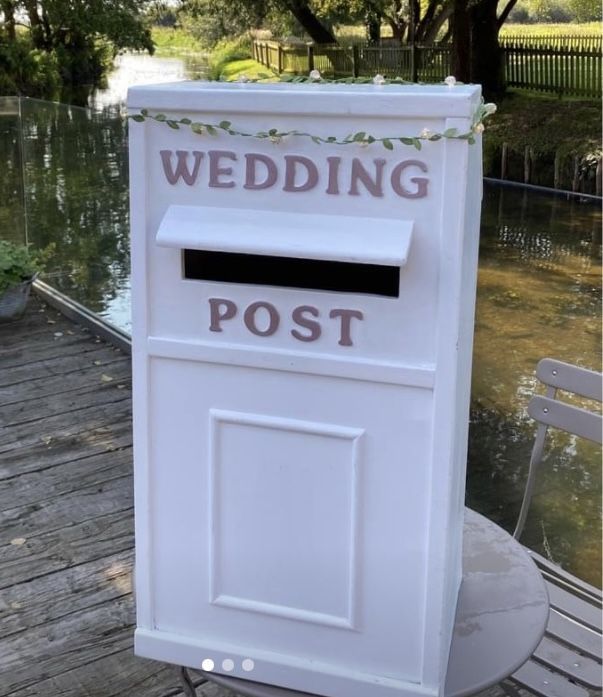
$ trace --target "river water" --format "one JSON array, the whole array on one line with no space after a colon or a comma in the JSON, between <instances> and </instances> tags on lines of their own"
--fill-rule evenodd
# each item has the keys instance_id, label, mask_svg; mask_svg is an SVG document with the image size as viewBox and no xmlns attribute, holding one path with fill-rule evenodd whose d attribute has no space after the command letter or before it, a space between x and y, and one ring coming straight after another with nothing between
<instances>
[{"instance_id":1,"label":"river water","mask_svg":"<svg viewBox=\"0 0 603 697\"><path fill-rule=\"evenodd\" d=\"M599 205L486 184L483 205L474 358L467 491L467 504L511 530L520 506L535 427L526 414L526 405L536 385L533 369L540 358L550 356L600 370L601 261ZM27 100L22 101L21 123L0 101L0 158L9 165L0 172L0 237L27 238L36 246L57 245L53 261L46 274L47 280L123 329L130 327L127 130L119 108L129 84L176 80L203 72L203 62L136 56L123 56L106 89L92 96L93 111ZM601 583L601 487L600 448L557 432L541 473L523 542L594 584Z\"/></svg>"}]
</instances>

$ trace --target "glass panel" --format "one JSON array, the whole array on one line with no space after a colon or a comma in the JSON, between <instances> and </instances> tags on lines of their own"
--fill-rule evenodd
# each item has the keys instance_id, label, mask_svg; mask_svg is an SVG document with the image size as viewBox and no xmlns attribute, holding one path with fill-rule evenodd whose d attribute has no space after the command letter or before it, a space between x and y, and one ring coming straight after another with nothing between
<instances>
[{"instance_id":1,"label":"glass panel","mask_svg":"<svg viewBox=\"0 0 603 697\"><path fill-rule=\"evenodd\" d=\"M22 98L21 104L24 157L24 175L29 241L40 249L53 242L56 250L43 278L59 290L124 329L130 329L129 293L129 228L126 120L113 110L92 111L82 108Z\"/></svg>"},{"instance_id":2,"label":"glass panel","mask_svg":"<svg viewBox=\"0 0 603 697\"><path fill-rule=\"evenodd\" d=\"M9 240L15 242L26 242L26 222L24 201L22 157L22 143L19 113L19 99L15 97L0 97L0 163L4 163L0 170L0 239Z\"/></svg>"}]
</instances>

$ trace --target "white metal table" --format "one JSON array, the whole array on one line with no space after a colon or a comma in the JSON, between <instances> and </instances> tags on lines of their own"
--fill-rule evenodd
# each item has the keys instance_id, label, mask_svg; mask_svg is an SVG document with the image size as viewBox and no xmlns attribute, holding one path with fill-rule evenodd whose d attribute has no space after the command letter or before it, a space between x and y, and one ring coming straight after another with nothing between
<instances>
[{"instance_id":1,"label":"white metal table","mask_svg":"<svg viewBox=\"0 0 603 697\"><path fill-rule=\"evenodd\" d=\"M457 608L454 633L449 660L445 690L445 697L461 697L474 694L508 677L530 657L544 634L549 610L548 597L541 574L522 546L500 527L470 509L466 508L463 551L463 577ZM202 671L206 678L245 697L316 697L307 693Z\"/></svg>"}]
</instances>

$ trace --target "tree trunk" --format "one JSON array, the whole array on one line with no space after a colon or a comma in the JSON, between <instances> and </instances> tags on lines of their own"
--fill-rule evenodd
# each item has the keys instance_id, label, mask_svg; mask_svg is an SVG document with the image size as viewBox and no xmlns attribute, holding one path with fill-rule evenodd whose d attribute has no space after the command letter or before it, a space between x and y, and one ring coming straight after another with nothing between
<instances>
[{"instance_id":1,"label":"tree trunk","mask_svg":"<svg viewBox=\"0 0 603 697\"><path fill-rule=\"evenodd\" d=\"M498 38L497 0L479 0L468 8L470 26L471 65L470 72L471 82L481 84L486 98L492 98L504 92L502 55Z\"/></svg>"},{"instance_id":2,"label":"tree trunk","mask_svg":"<svg viewBox=\"0 0 603 697\"><path fill-rule=\"evenodd\" d=\"M367 36L367 41L369 45L377 45L380 43L381 35L381 16L372 9L367 11L365 19L366 32Z\"/></svg>"},{"instance_id":3,"label":"tree trunk","mask_svg":"<svg viewBox=\"0 0 603 697\"><path fill-rule=\"evenodd\" d=\"M25 0L24 4L29 20L31 37L34 47L39 49L46 50L49 48L46 44L43 27L38 12L38 5L37 0Z\"/></svg>"},{"instance_id":4,"label":"tree trunk","mask_svg":"<svg viewBox=\"0 0 603 697\"><path fill-rule=\"evenodd\" d=\"M286 0L285 5L304 29L313 41L318 44L324 44L337 43L336 39L332 32L323 25L310 8L306 0Z\"/></svg>"},{"instance_id":5,"label":"tree trunk","mask_svg":"<svg viewBox=\"0 0 603 697\"><path fill-rule=\"evenodd\" d=\"M4 26L8 40L14 42L16 39L15 18L14 13L15 9L14 0L2 0L0 3L0 9L4 16Z\"/></svg>"},{"instance_id":6,"label":"tree trunk","mask_svg":"<svg viewBox=\"0 0 603 697\"><path fill-rule=\"evenodd\" d=\"M452 52L451 71L453 76L458 80L462 82L469 82L471 78L470 26L469 17L467 10L467 0L454 0L453 6L452 23Z\"/></svg>"}]
</instances>

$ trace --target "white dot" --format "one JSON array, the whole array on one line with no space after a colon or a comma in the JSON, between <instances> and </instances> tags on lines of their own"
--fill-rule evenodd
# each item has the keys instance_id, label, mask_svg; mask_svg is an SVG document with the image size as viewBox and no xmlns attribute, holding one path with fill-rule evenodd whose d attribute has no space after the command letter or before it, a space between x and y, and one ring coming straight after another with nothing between
<instances>
[{"instance_id":1,"label":"white dot","mask_svg":"<svg viewBox=\"0 0 603 697\"><path fill-rule=\"evenodd\" d=\"M253 670L255 666L254 661L251 659L244 659L242 662L242 669L247 672L249 672Z\"/></svg>"},{"instance_id":2,"label":"white dot","mask_svg":"<svg viewBox=\"0 0 603 697\"><path fill-rule=\"evenodd\" d=\"M214 662L211 658L207 658L202 661L202 662L201 666L203 670L208 672L213 671L214 667Z\"/></svg>"},{"instance_id":3,"label":"white dot","mask_svg":"<svg viewBox=\"0 0 603 697\"><path fill-rule=\"evenodd\" d=\"M234 668L234 661L231 659L224 659L222 663L222 668L224 671L229 672L233 670Z\"/></svg>"}]
</instances>

